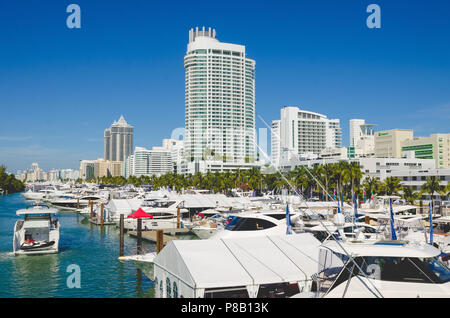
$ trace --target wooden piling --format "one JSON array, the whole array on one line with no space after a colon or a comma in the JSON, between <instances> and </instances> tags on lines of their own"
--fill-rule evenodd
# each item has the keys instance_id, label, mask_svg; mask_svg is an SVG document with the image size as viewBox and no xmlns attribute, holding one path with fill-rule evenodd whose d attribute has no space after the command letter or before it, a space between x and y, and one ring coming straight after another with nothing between
<instances>
[{"instance_id":1,"label":"wooden piling","mask_svg":"<svg viewBox=\"0 0 450 318\"><path fill-rule=\"evenodd\" d=\"M79 209L79 198L77 198L77 209Z\"/></svg>"},{"instance_id":2,"label":"wooden piling","mask_svg":"<svg viewBox=\"0 0 450 318\"><path fill-rule=\"evenodd\" d=\"M101 226L103 227L104 223L104 203L101 203L101 211L100 216L101 220L100 221Z\"/></svg>"},{"instance_id":3,"label":"wooden piling","mask_svg":"<svg viewBox=\"0 0 450 318\"><path fill-rule=\"evenodd\" d=\"M124 215L122 214L120 214L120 219L119 223L120 231L120 251L119 256L124 256Z\"/></svg>"},{"instance_id":4,"label":"wooden piling","mask_svg":"<svg viewBox=\"0 0 450 318\"><path fill-rule=\"evenodd\" d=\"M365 218L365 224L370 224L370 217L366 215Z\"/></svg>"},{"instance_id":5,"label":"wooden piling","mask_svg":"<svg viewBox=\"0 0 450 318\"><path fill-rule=\"evenodd\" d=\"M157 230L156 233L156 253L159 254L159 252L163 249L164 243L164 231L162 230Z\"/></svg>"},{"instance_id":6,"label":"wooden piling","mask_svg":"<svg viewBox=\"0 0 450 318\"><path fill-rule=\"evenodd\" d=\"M180 209L178 206L177 211L177 229L181 228L180 227L180 222L181 224L180 219Z\"/></svg>"},{"instance_id":7,"label":"wooden piling","mask_svg":"<svg viewBox=\"0 0 450 318\"><path fill-rule=\"evenodd\" d=\"M139 218L137 220L137 254L140 255L142 251L142 220L143 219Z\"/></svg>"},{"instance_id":8,"label":"wooden piling","mask_svg":"<svg viewBox=\"0 0 450 318\"><path fill-rule=\"evenodd\" d=\"M94 214L93 213L93 201L91 200L89 200L89 204L91 209L90 213L90 217L93 218Z\"/></svg>"}]
</instances>

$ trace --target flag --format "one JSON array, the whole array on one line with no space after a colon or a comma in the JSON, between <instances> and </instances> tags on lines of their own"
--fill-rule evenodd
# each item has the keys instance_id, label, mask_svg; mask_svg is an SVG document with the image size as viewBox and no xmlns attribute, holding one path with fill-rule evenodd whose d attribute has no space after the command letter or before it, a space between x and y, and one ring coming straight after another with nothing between
<instances>
[{"instance_id":1,"label":"flag","mask_svg":"<svg viewBox=\"0 0 450 318\"><path fill-rule=\"evenodd\" d=\"M334 200L336 200L336 189L334 189L333 201Z\"/></svg>"},{"instance_id":2,"label":"flag","mask_svg":"<svg viewBox=\"0 0 450 318\"><path fill-rule=\"evenodd\" d=\"M313 196L313 190L311 187L310 194L311 199Z\"/></svg>"},{"instance_id":3,"label":"flag","mask_svg":"<svg viewBox=\"0 0 450 318\"><path fill-rule=\"evenodd\" d=\"M287 224L286 234L292 234L292 228L290 216L288 204L287 203L286 210L286 226Z\"/></svg>"},{"instance_id":4,"label":"flag","mask_svg":"<svg viewBox=\"0 0 450 318\"><path fill-rule=\"evenodd\" d=\"M323 189L322 194L322 201L325 201L325 193Z\"/></svg>"},{"instance_id":5,"label":"flag","mask_svg":"<svg viewBox=\"0 0 450 318\"><path fill-rule=\"evenodd\" d=\"M355 195L353 202L354 200L354 210L355 218L358 213L358 205L357 198Z\"/></svg>"},{"instance_id":6,"label":"flag","mask_svg":"<svg viewBox=\"0 0 450 318\"><path fill-rule=\"evenodd\" d=\"M337 204L338 202L337 208L337 212L340 213L341 213L340 204L339 199L338 201Z\"/></svg>"},{"instance_id":7,"label":"flag","mask_svg":"<svg viewBox=\"0 0 450 318\"><path fill-rule=\"evenodd\" d=\"M430 245L434 246L433 245L433 231L432 214L432 203L430 200L429 207L429 215L430 231Z\"/></svg>"},{"instance_id":8,"label":"flag","mask_svg":"<svg viewBox=\"0 0 450 318\"><path fill-rule=\"evenodd\" d=\"M393 240L397 240L396 234L394 226L394 215L392 205L392 199L389 199L390 204L390 208L391 224L391 239Z\"/></svg>"}]
</instances>

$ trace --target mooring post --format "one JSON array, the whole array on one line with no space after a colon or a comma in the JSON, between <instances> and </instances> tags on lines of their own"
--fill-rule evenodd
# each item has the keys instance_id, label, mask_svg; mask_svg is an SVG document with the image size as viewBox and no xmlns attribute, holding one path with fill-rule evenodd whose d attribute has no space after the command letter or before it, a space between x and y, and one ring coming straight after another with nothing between
<instances>
[{"instance_id":1,"label":"mooring post","mask_svg":"<svg viewBox=\"0 0 450 318\"><path fill-rule=\"evenodd\" d=\"M124 256L124 215L122 214L120 214L120 219L119 223L120 231L120 251L119 256Z\"/></svg>"},{"instance_id":2,"label":"mooring post","mask_svg":"<svg viewBox=\"0 0 450 318\"><path fill-rule=\"evenodd\" d=\"M89 200L89 204L91 209L90 214L91 220L93 217L93 201L91 200Z\"/></svg>"},{"instance_id":3,"label":"mooring post","mask_svg":"<svg viewBox=\"0 0 450 318\"><path fill-rule=\"evenodd\" d=\"M103 221L104 217L104 203L101 203L101 209L100 218L101 226L105 225L104 224L104 219Z\"/></svg>"},{"instance_id":4,"label":"mooring post","mask_svg":"<svg viewBox=\"0 0 450 318\"><path fill-rule=\"evenodd\" d=\"M366 215L365 218L365 224L370 224L370 217Z\"/></svg>"},{"instance_id":5,"label":"mooring post","mask_svg":"<svg viewBox=\"0 0 450 318\"><path fill-rule=\"evenodd\" d=\"M181 228L180 227L180 209L178 206L177 211L177 229Z\"/></svg>"},{"instance_id":6,"label":"mooring post","mask_svg":"<svg viewBox=\"0 0 450 318\"><path fill-rule=\"evenodd\" d=\"M77 211L79 208L79 198L77 198Z\"/></svg>"},{"instance_id":7,"label":"mooring post","mask_svg":"<svg viewBox=\"0 0 450 318\"><path fill-rule=\"evenodd\" d=\"M159 254L159 252L163 249L164 241L164 231L162 230L157 230L156 233L156 253Z\"/></svg>"},{"instance_id":8,"label":"mooring post","mask_svg":"<svg viewBox=\"0 0 450 318\"><path fill-rule=\"evenodd\" d=\"M143 219L139 218L137 220L137 254L140 255L142 251L142 220Z\"/></svg>"}]
</instances>

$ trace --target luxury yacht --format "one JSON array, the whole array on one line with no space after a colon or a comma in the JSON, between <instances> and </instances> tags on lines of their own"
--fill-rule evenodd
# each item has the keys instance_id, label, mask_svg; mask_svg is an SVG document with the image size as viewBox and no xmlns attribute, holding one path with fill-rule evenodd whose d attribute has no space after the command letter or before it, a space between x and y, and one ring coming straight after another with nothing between
<instances>
[{"instance_id":1,"label":"luxury yacht","mask_svg":"<svg viewBox=\"0 0 450 318\"><path fill-rule=\"evenodd\" d=\"M15 225L14 229L13 246L14 255L25 255L48 254L58 253L60 224L55 215L59 210L41 204L31 205L25 209L18 210L16 214L20 216L24 216L24 220L18 220Z\"/></svg>"},{"instance_id":2,"label":"luxury yacht","mask_svg":"<svg viewBox=\"0 0 450 318\"><path fill-rule=\"evenodd\" d=\"M235 238L240 237L266 236L268 235L285 235L287 230L286 219L286 213L281 211L264 211L256 213L243 212L236 216L225 226L223 230L217 231L217 233L211 236L210 239ZM294 230L302 227L302 222L298 213L290 213L291 221Z\"/></svg>"},{"instance_id":3,"label":"luxury yacht","mask_svg":"<svg viewBox=\"0 0 450 318\"><path fill-rule=\"evenodd\" d=\"M79 211L89 206L89 204L91 201L95 204L105 201L106 203L106 198L100 196L94 195L90 195L78 197L71 195L66 195L61 197L53 199L48 203L62 210Z\"/></svg>"}]
</instances>

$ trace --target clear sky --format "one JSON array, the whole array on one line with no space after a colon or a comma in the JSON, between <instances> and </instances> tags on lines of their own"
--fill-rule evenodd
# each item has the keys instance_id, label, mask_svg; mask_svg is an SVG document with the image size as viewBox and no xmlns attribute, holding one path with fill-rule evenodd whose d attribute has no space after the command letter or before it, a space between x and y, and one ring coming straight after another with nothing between
<instances>
[{"instance_id":1,"label":"clear sky","mask_svg":"<svg viewBox=\"0 0 450 318\"><path fill-rule=\"evenodd\" d=\"M103 131L122 115L135 129L135 146L150 147L160 145L162 138L169 138L173 128L184 127L184 72L183 61L190 27L203 26L215 28L220 41L245 45L249 57L256 60L256 113L268 121L279 119L281 106L296 106L340 119L343 130L343 145L348 145L348 121L352 118L361 118L378 125L377 130L398 128L413 129L417 136L450 132L450 0L400 0L246 1L178 1L28 0L0 0L0 164L7 164L9 172L27 168L35 161L46 170L53 168L79 168L79 160L103 157ZM66 6L76 2L81 8L81 29L69 29L66 25ZM368 29L366 6L376 2L381 8L381 29ZM256 127L265 127L257 117Z\"/></svg>"}]
</instances>

